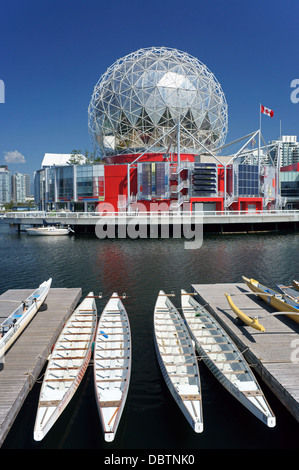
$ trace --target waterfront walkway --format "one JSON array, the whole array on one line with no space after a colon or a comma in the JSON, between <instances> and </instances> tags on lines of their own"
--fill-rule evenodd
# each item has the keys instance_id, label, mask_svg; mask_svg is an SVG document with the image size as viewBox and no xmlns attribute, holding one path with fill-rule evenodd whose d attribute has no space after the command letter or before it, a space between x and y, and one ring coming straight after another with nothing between
<instances>
[{"instance_id":1,"label":"waterfront walkway","mask_svg":"<svg viewBox=\"0 0 299 470\"><path fill-rule=\"evenodd\" d=\"M146 212L142 211L112 212L106 212L102 213L96 212L53 212L36 211L34 212L8 212L2 220L7 223L18 225L20 230L23 225L42 225L45 221L49 224L58 224L69 225L77 232L83 231L89 228L94 229L99 222L108 226L123 226L127 227L134 224L138 224L138 226L181 226L185 224L194 225L202 225L204 230L209 230L222 233L241 231L247 232L250 231L273 231L283 229L297 230L299 227L299 210L289 210L243 211L228 211L197 211L193 212L185 211L172 211Z\"/></svg>"},{"instance_id":2,"label":"waterfront walkway","mask_svg":"<svg viewBox=\"0 0 299 470\"><path fill-rule=\"evenodd\" d=\"M298 352L296 361L296 350L299 346L298 342L299 324L284 315L280 314L250 291L244 283L238 284L197 284L192 286L193 291L197 294L197 298L215 317L235 342L252 368L268 386L298 422L299 420L299 375ZM232 311L225 297L225 293L232 294L232 300L243 312L252 317L258 317L259 322L265 327L265 332L258 331L237 321L236 316Z\"/></svg>"},{"instance_id":3,"label":"waterfront walkway","mask_svg":"<svg viewBox=\"0 0 299 470\"><path fill-rule=\"evenodd\" d=\"M46 307L40 309L27 327L5 355L4 363L0 365L0 445L1 447L10 429L28 394L39 377L53 346L59 335L65 322L76 306L82 295L81 288L68 289L64 288L51 288L45 303ZM0 296L0 314L1 318L9 316L21 302L31 294L34 290L22 289L9 290Z\"/></svg>"}]
</instances>

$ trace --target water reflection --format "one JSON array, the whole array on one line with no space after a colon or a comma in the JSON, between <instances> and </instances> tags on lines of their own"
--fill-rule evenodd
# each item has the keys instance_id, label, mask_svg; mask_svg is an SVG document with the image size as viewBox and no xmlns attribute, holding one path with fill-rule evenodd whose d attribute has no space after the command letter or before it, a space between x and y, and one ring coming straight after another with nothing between
<instances>
[{"instance_id":1,"label":"water reflection","mask_svg":"<svg viewBox=\"0 0 299 470\"><path fill-rule=\"evenodd\" d=\"M168 448L181 449L245 447L266 448L297 447L298 423L289 415L272 394L267 392L267 397L277 416L277 427L272 430L268 429L241 406L222 388L201 363L205 430L200 437L191 430L169 393L158 366L153 344L153 311L157 295L160 289L168 292L175 291L177 296L172 301L180 308L180 288L190 289L191 284L242 282L242 275L255 278L269 287L274 287L279 283L289 283L293 278L299 278L298 265L299 234L205 235L202 247L198 250L184 250L184 240L171 239L115 240L100 240L93 235L79 235L68 237L30 237L0 223L0 254L2 273L0 284L0 293L12 288L33 288L48 277L53 277L53 287L81 287L85 296L90 290L103 293L103 299L97 301L99 313L112 292L127 293L125 304L130 320L133 338L133 363L131 383L125 410L113 448ZM33 429L39 390L39 383L30 394L5 444L9 448L108 448L103 438L94 398L92 368L89 368L80 390L49 436L40 443L33 442Z\"/></svg>"}]
</instances>

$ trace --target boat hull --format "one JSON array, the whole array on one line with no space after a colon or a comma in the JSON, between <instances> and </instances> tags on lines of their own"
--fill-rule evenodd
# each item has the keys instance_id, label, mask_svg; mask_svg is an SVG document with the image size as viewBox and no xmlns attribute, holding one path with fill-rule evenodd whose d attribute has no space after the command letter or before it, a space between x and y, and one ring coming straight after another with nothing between
<instances>
[{"instance_id":1,"label":"boat hull","mask_svg":"<svg viewBox=\"0 0 299 470\"><path fill-rule=\"evenodd\" d=\"M49 280L43 283L23 302L29 305L25 310L21 304L2 324L1 329L11 326L10 327L6 334L3 335L0 341L0 362L4 355L17 339L21 334L33 318L40 308L46 299L49 292L52 281L51 277Z\"/></svg>"},{"instance_id":2,"label":"boat hull","mask_svg":"<svg viewBox=\"0 0 299 470\"><path fill-rule=\"evenodd\" d=\"M164 362L160 354L158 345L155 340L155 348L159 365L164 379L167 386L173 398L179 407L181 411L185 417L187 421L196 433L200 433L203 432L203 422L195 422L189 413L184 402L181 397L170 378L165 366Z\"/></svg>"},{"instance_id":3,"label":"boat hull","mask_svg":"<svg viewBox=\"0 0 299 470\"><path fill-rule=\"evenodd\" d=\"M32 228L26 229L26 233L31 236L59 236L68 235L70 231L66 228L48 228L44 227L46 228Z\"/></svg>"},{"instance_id":4,"label":"boat hull","mask_svg":"<svg viewBox=\"0 0 299 470\"><path fill-rule=\"evenodd\" d=\"M299 323L299 303L298 305L293 301L286 296L280 294L276 291L261 284L257 281L253 279L249 279L243 276L242 277L246 285L254 292L263 300L277 310L283 312L290 312L286 315L297 323ZM297 315L290 313L292 312L297 313Z\"/></svg>"},{"instance_id":5,"label":"boat hull","mask_svg":"<svg viewBox=\"0 0 299 470\"><path fill-rule=\"evenodd\" d=\"M182 310L191 336L195 343L199 355L201 359L217 379L224 387L231 394L246 408L254 415L269 427L274 427L276 424L276 419L260 387L250 369L245 359L235 344L212 315L191 296L182 290Z\"/></svg>"},{"instance_id":6,"label":"boat hull","mask_svg":"<svg viewBox=\"0 0 299 470\"><path fill-rule=\"evenodd\" d=\"M88 366L91 356L91 350L86 357L83 364L77 377L69 389L63 400L61 400L53 410L49 409L50 416L47 421L47 423L42 430L37 428L34 431L34 441L41 441L47 434L51 429L67 406L71 400L78 388L82 380Z\"/></svg>"},{"instance_id":7,"label":"boat hull","mask_svg":"<svg viewBox=\"0 0 299 470\"><path fill-rule=\"evenodd\" d=\"M177 310L167 297L163 291L160 291L155 307L154 318L154 340L155 348L159 365L166 384L171 394L185 417L187 421L196 433L201 433L203 430L203 420L201 390L200 378L196 355L193 346L188 330Z\"/></svg>"},{"instance_id":8,"label":"boat hull","mask_svg":"<svg viewBox=\"0 0 299 470\"><path fill-rule=\"evenodd\" d=\"M125 405L129 388L131 372L131 358L132 354L130 325L128 316L123 304L118 295L114 293L106 305L103 311L98 324L96 335L94 353L94 383L96 399L99 415L105 441L110 442L114 440L122 415Z\"/></svg>"},{"instance_id":9,"label":"boat hull","mask_svg":"<svg viewBox=\"0 0 299 470\"><path fill-rule=\"evenodd\" d=\"M34 439L38 441L42 440L54 425L71 400L79 386L83 378L91 357L92 351L92 346L96 329L97 311L94 297L92 300L93 292L86 297L75 310L67 321L55 345L49 360L41 389L34 429Z\"/></svg>"}]
</instances>

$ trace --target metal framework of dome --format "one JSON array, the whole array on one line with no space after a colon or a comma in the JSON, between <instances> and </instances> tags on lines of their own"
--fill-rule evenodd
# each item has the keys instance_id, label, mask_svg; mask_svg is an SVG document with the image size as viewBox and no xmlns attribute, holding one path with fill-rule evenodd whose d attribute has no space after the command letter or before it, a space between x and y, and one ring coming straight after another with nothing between
<instances>
[{"instance_id":1,"label":"metal framework of dome","mask_svg":"<svg viewBox=\"0 0 299 470\"><path fill-rule=\"evenodd\" d=\"M204 147L214 151L225 142L228 128L228 116L225 96L218 81L205 65L195 58L184 52L164 47L152 47L138 50L116 61L102 76L96 85L88 108L89 128L96 147L100 148L100 153L104 156L128 153L134 153L146 150L165 152L178 147L178 139L181 152L197 154L203 152Z\"/></svg>"}]
</instances>

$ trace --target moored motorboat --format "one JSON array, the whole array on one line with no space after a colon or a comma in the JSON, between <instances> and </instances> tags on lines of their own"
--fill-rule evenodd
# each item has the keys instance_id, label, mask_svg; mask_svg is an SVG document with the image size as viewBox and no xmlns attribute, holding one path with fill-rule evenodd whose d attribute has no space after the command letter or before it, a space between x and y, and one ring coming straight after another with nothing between
<instances>
[{"instance_id":1,"label":"moored motorboat","mask_svg":"<svg viewBox=\"0 0 299 470\"><path fill-rule=\"evenodd\" d=\"M51 277L49 280L42 283L33 293L28 296L26 300L22 302L20 306L4 320L0 326L0 360L26 327L33 318L46 299L49 292L52 281Z\"/></svg>"},{"instance_id":2,"label":"moored motorboat","mask_svg":"<svg viewBox=\"0 0 299 470\"><path fill-rule=\"evenodd\" d=\"M255 318L251 317L246 314L240 309L238 308L232 300L231 295L225 293L225 296L232 311L236 314L238 318L242 320L242 322L251 327L262 332L266 332L264 326L260 324L257 318Z\"/></svg>"},{"instance_id":3,"label":"moored motorboat","mask_svg":"<svg viewBox=\"0 0 299 470\"><path fill-rule=\"evenodd\" d=\"M178 311L163 291L160 291L156 303L154 313L154 342L158 360L165 381L174 399L183 413L188 422L195 432L199 433L203 431L203 420L202 405L201 384L196 354L189 334L186 326Z\"/></svg>"},{"instance_id":4,"label":"moored motorboat","mask_svg":"<svg viewBox=\"0 0 299 470\"><path fill-rule=\"evenodd\" d=\"M43 226L41 227L31 227L26 229L26 233L29 235L38 236L57 236L68 235L73 232L75 232L69 227L65 227L47 226Z\"/></svg>"},{"instance_id":5,"label":"moored motorboat","mask_svg":"<svg viewBox=\"0 0 299 470\"><path fill-rule=\"evenodd\" d=\"M254 292L263 300L277 310L286 314L290 318L299 324L299 304L293 300L289 297L278 292L261 284L257 280L247 278L243 275L242 277L246 285Z\"/></svg>"},{"instance_id":6,"label":"moored motorboat","mask_svg":"<svg viewBox=\"0 0 299 470\"><path fill-rule=\"evenodd\" d=\"M83 378L89 362L92 352L92 346L96 329L97 311L95 300L92 291L80 304L75 310L67 321L56 343L49 359L47 368L44 377L40 393L34 429L34 439L38 441L42 440L49 431L65 409L77 390Z\"/></svg>"},{"instance_id":7,"label":"moored motorboat","mask_svg":"<svg viewBox=\"0 0 299 470\"><path fill-rule=\"evenodd\" d=\"M114 292L110 299L107 303L100 317L95 338L94 359L94 380L96 399L105 440L109 442L113 441L118 428L127 397L129 387L131 372L131 360L132 354L130 325L128 315L120 297Z\"/></svg>"},{"instance_id":8,"label":"moored motorboat","mask_svg":"<svg viewBox=\"0 0 299 470\"><path fill-rule=\"evenodd\" d=\"M189 294L185 290L181 290L181 298L182 310L191 336L195 343L200 358L224 387L241 403L258 418L270 427L274 427L276 423L276 419L254 375L251 371L245 359L233 341L207 309L202 306Z\"/></svg>"}]
</instances>

